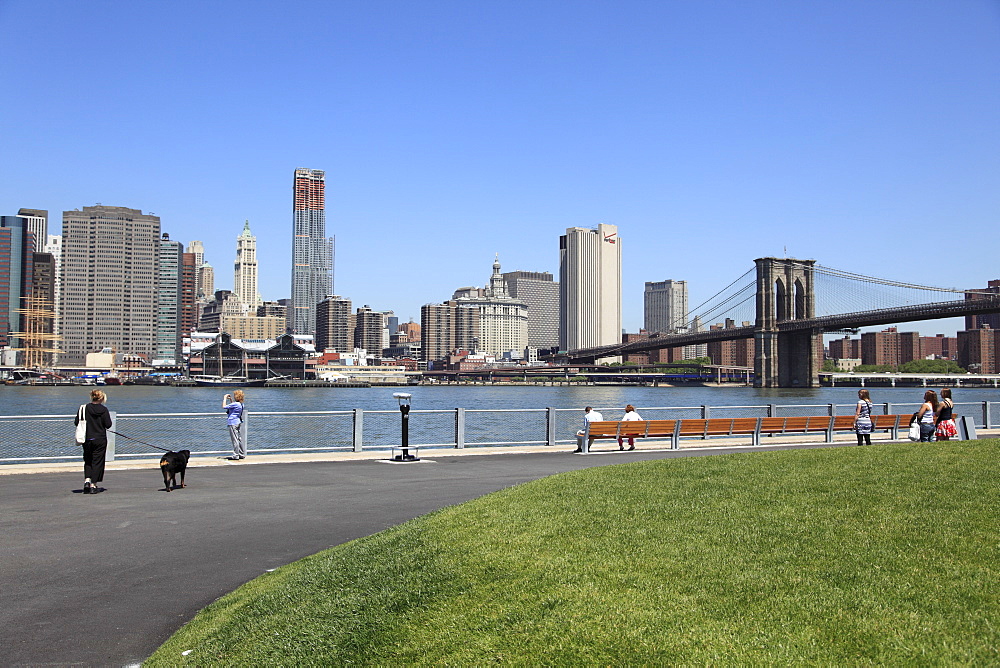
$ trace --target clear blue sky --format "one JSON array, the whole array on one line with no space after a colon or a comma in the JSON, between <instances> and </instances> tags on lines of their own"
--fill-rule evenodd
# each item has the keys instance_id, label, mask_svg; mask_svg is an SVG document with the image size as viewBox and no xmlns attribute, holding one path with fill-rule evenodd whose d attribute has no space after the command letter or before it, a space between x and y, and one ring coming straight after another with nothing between
<instances>
[{"instance_id":1,"label":"clear blue sky","mask_svg":"<svg viewBox=\"0 0 1000 668\"><path fill-rule=\"evenodd\" d=\"M236 237L247 217L258 240L262 296L270 300L289 296L292 173L296 166L327 170L327 231L337 237L336 291L356 302L419 320L420 304L445 300L460 286L486 284L496 252L505 270L558 271L558 237L570 226L618 225L624 251L623 323L630 332L641 327L643 281L688 280L692 307L747 270L756 256L812 258L827 266L917 283L968 288L1000 277L1000 2L993 0L642 2L191 2L0 0L2 110L0 114L0 213L13 214L21 207L49 209L57 234L61 211L101 203L153 211L175 241L203 240L220 288L231 288ZM925 334L956 330L957 322L919 324Z\"/></svg>"}]
</instances>

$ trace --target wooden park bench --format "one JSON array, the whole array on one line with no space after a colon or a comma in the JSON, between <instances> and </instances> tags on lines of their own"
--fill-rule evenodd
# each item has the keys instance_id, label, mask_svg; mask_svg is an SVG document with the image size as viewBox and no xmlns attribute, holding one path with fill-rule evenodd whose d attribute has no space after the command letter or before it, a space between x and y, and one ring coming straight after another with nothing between
<instances>
[{"instance_id":1,"label":"wooden park bench","mask_svg":"<svg viewBox=\"0 0 1000 668\"><path fill-rule=\"evenodd\" d=\"M599 421L589 422L584 436L582 449L583 453L589 453L591 442L602 439L641 438L669 439L671 449L679 449L679 439L684 438L701 438L735 436L750 436L752 445L760 445L762 436L774 436L792 434L824 433L826 442L833 442L834 433L854 431L854 415L836 416L807 416L740 418L698 418L636 421ZM891 415L873 415L874 431L885 431L890 433L893 440L898 440L900 428L908 430L911 414L895 414Z\"/></svg>"}]
</instances>

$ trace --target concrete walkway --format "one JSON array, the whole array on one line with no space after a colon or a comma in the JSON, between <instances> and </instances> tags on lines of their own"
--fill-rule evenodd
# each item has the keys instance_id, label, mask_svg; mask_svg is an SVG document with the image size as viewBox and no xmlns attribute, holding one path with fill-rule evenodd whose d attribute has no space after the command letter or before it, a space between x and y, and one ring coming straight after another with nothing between
<instances>
[{"instance_id":1,"label":"concrete walkway","mask_svg":"<svg viewBox=\"0 0 1000 668\"><path fill-rule=\"evenodd\" d=\"M140 662L205 605L262 573L340 543L371 534L429 512L517 484L560 472L626 462L752 450L748 446L670 450L648 449L619 453L616 446L598 445L599 452L584 456L550 448L422 451L420 463L389 463L384 452L312 456L292 455L253 455L241 462L197 458L190 463L187 489L164 492L156 459L111 464L103 484L108 490L97 495L82 495L81 465L0 466L0 535L4 536L0 556L0 662L4 665L77 665L122 666ZM824 447L822 443L757 447Z\"/></svg>"}]
</instances>

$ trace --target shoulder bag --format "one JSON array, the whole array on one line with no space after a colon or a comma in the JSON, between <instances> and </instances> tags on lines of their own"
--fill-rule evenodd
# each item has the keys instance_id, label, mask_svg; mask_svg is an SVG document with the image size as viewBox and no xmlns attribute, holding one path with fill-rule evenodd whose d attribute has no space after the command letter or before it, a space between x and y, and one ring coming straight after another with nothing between
<instances>
[{"instance_id":1,"label":"shoulder bag","mask_svg":"<svg viewBox=\"0 0 1000 668\"><path fill-rule=\"evenodd\" d=\"M78 445L83 445L86 440L86 426L85 409L86 405L81 405L78 410L76 427L75 432L75 440Z\"/></svg>"}]
</instances>

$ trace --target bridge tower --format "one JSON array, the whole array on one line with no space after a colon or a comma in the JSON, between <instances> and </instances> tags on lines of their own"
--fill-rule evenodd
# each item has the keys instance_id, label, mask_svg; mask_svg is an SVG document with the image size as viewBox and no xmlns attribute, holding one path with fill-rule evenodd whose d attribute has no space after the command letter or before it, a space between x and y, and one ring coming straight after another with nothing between
<instances>
[{"instance_id":1,"label":"bridge tower","mask_svg":"<svg viewBox=\"0 0 1000 668\"><path fill-rule=\"evenodd\" d=\"M783 321L813 318L815 314L815 296L813 274L814 260L805 260L770 258L755 259L757 274L755 341L755 387L818 387L818 374L822 365L822 330L808 330L781 332L778 326Z\"/></svg>"}]
</instances>

